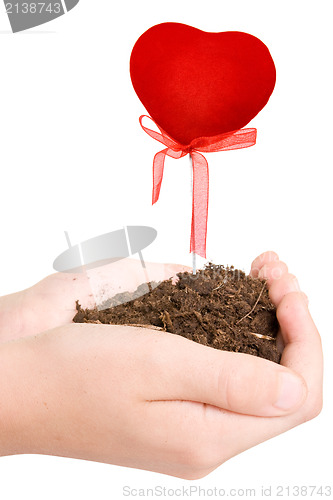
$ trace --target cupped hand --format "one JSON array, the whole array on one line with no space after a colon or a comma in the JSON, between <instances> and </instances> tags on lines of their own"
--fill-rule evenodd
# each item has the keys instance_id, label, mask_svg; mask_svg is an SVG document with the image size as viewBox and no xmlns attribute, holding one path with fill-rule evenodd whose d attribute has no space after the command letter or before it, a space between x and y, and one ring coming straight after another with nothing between
<instances>
[{"instance_id":1,"label":"cupped hand","mask_svg":"<svg viewBox=\"0 0 333 500\"><path fill-rule=\"evenodd\" d=\"M37 334L46 330L71 323L76 311L75 304L77 300L83 308L92 308L96 306L96 296L99 300L99 303L121 292L134 291L142 282L149 281L159 282L171 278L175 279L177 273L189 270L186 266L172 264L146 263L144 271L140 261L133 259L123 259L114 263L106 265L81 273L60 273L52 274L28 289L0 298L0 342Z\"/></svg>"},{"instance_id":2,"label":"cupped hand","mask_svg":"<svg viewBox=\"0 0 333 500\"><path fill-rule=\"evenodd\" d=\"M252 266L252 275L267 278L271 299L276 305L283 351L281 365L246 354L219 351L196 343L176 335L141 328L87 324L69 324L34 337L28 337L17 342L3 344L1 366L9 371L6 378L18 386L20 378L24 378L24 385L13 401L14 408L19 404L29 414L15 419L5 436L19 436L11 441L10 453L43 453L98 461L154 471L189 479L203 477L233 456L314 417L320 412L322 404L322 352L320 338L309 312L306 297L299 289L296 280L273 252L267 252L255 260ZM14 354L21 360L19 369L10 362ZM21 355L15 353L19 347Z\"/></svg>"}]
</instances>

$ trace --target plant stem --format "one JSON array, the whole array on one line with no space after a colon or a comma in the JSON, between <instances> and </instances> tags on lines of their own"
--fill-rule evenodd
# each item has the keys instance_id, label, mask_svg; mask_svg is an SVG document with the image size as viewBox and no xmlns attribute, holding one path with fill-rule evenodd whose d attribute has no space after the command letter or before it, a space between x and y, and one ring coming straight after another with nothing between
<instances>
[{"instance_id":1,"label":"plant stem","mask_svg":"<svg viewBox=\"0 0 333 500\"><path fill-rule=\"evenodd\" d=\"M193 204L193 163L191 153L189 153L190 164L191 174L191 185L192 205L192 217L194 217ZM196 275L197 270L196 265L196 253L194 252L192 252L192 274L195 275ZM192 233L192 236L195 242L194 227L195 229L195 227L193 219L192 221L192 225L191 229Z\"/></svg>"}]
</instances>

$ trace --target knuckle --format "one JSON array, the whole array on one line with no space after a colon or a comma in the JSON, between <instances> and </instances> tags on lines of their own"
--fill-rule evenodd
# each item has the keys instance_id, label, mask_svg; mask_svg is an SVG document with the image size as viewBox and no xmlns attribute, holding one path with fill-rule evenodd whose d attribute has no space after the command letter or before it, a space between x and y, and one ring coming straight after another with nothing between
<instances>
[{"instance_id":1,"label":"knuckle","mask_svg":"<svg viewBox=\"0 0 333 500\"><path fill-rule=\"evenodd\" d=\"M192 473L198 472L207 469L211 466L211 462L210 453L206 443L198 443L198 439L192 439L187 442L182 448L179 452L178 456L180 459L181 463L189 467Z\"/></svg>"},{"instance_id":2,"label":"knuckle","mask_svg":"<svg viewBox=\"0 0 333 500\"><path fill-rule=\"evenodd\" d=\"M321 412L323 408L323 397L322 392L317 393L319 394L313 395L308 395L303 407L299 410L299 424L304 423L309 421L317 417Z\"/></svg>"},{"instance_id":3,"label":"knuckle","mask_svg":"<svg viewBox=\"0 0 333 500\"><path fill-rule=\"evenodd\" d=\"M188 480L197 480L201 479L205 477L212 472L212 469L206 470L205 471L193 470L189 469L188 471L182 473L180 477L183 479Z\"/></svg>"},{"instance_id":4,"label":"knuckle","mask_svg":"<svg viewBox=\"0 0 333 500\"><path fill-rule=\"evenodd\" d=\"M306 412L305 416L307 421L311 420L317 417L321 413L323 406L323 400L322 395L318 395L309 407Z\"/></svg>"},{"instance_id":5,"label":"knuckle","mask_svg":"<svg viewBox=\"0 0 333 500\"><path fill-rule=\"evenodd\" d=\"M222 462L221 449L216 443L216 436L209 431L206 432L204 429L199 433L194 430L191 432L186 431L182 433L182 437L179 441L175 442L172 451L171 449L172 455L177 464L193 478L200 478L204 476L218 464Z\"/></svg>"}]
</instances>

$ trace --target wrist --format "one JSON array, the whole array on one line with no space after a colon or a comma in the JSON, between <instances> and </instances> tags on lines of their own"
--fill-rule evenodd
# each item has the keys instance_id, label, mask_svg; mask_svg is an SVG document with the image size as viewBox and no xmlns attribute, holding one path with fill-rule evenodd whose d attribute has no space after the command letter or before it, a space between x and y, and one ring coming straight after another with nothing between
<instances>
[{"instance_id":1,"label":"wrist","mask_svg":"<svg viewBox=\"0 0 333 500\"><path fill-rule=\"evenodd\" d=\"M0 411L0 455L3 456L24 453L22 445L22 438L23 428L22 423L26 409L25 402L23 396L24 391L29 392L26 380L22 379L20 384L20 377L22 377L25 371L25 356L21 349L20 341L13 341L0 344L0 398L1 402ZM9 337L7 328L2 328L2 337Z\"/></svg>"},{"instance_id":2,"label":"wrist","mask_svg":"<svg viewBox=\"0 0 333 500\"><path fill-rule=\"evenodd\" d=\"M59 404L59 394L56 388L57 370L53 370L51 357L52 347L52 336L42 335L28 337L0 344L0 456L20 454L42 453L46 452L48 440L48 412L50 399L53 407Z\"/></svg>"},{"instance_id":3,"label":"wrist","mask_svg":"<svg viewBox=\"0 0 333 500\"><path fill-rule=\"evenodd\" d=\"M20 454L43 454L81 458L95 458L94 450L90 450L90 442L94 440L95 423L103 411L98 406L98 413L94 412L93 396L98 390L95 385L94 373L91 376L86 366L98 356L98 349L93 355L91 349L81 344L81 328L74 328L75 335L71 335L74 324L54 329L44 333L0 344L0 456Z\"/></svg>"}]
</instances>

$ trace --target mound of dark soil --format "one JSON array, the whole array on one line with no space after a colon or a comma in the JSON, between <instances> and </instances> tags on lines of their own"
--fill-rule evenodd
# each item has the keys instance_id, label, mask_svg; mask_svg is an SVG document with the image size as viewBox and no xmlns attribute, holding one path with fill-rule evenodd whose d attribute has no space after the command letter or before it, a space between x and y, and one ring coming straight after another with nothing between
<instances>
[{"instance_id":1,"label":"mound of dark soil","mask_svg":"<svg viewBox=\"0 0 333 500\"><path fill-rule=\"evenodd\" d=\"M246 353L264 358L279 363L280 355L276 346L276 338L278 327L275 308L269 298L265 281L248 276L243 272L230 267L219 266L210 263L195 275L187 272L178 274L178 280L174 285L171 279L162 282L145 295L138 297L136 292L129 296L129 293L119 294L111 299L111 304L119 304L107 309L97 310L82 309L77 301L77 313L73 321L79 323L97 323L141 326L169 332L217 349Z\"/></svg>"}]
</instances>

